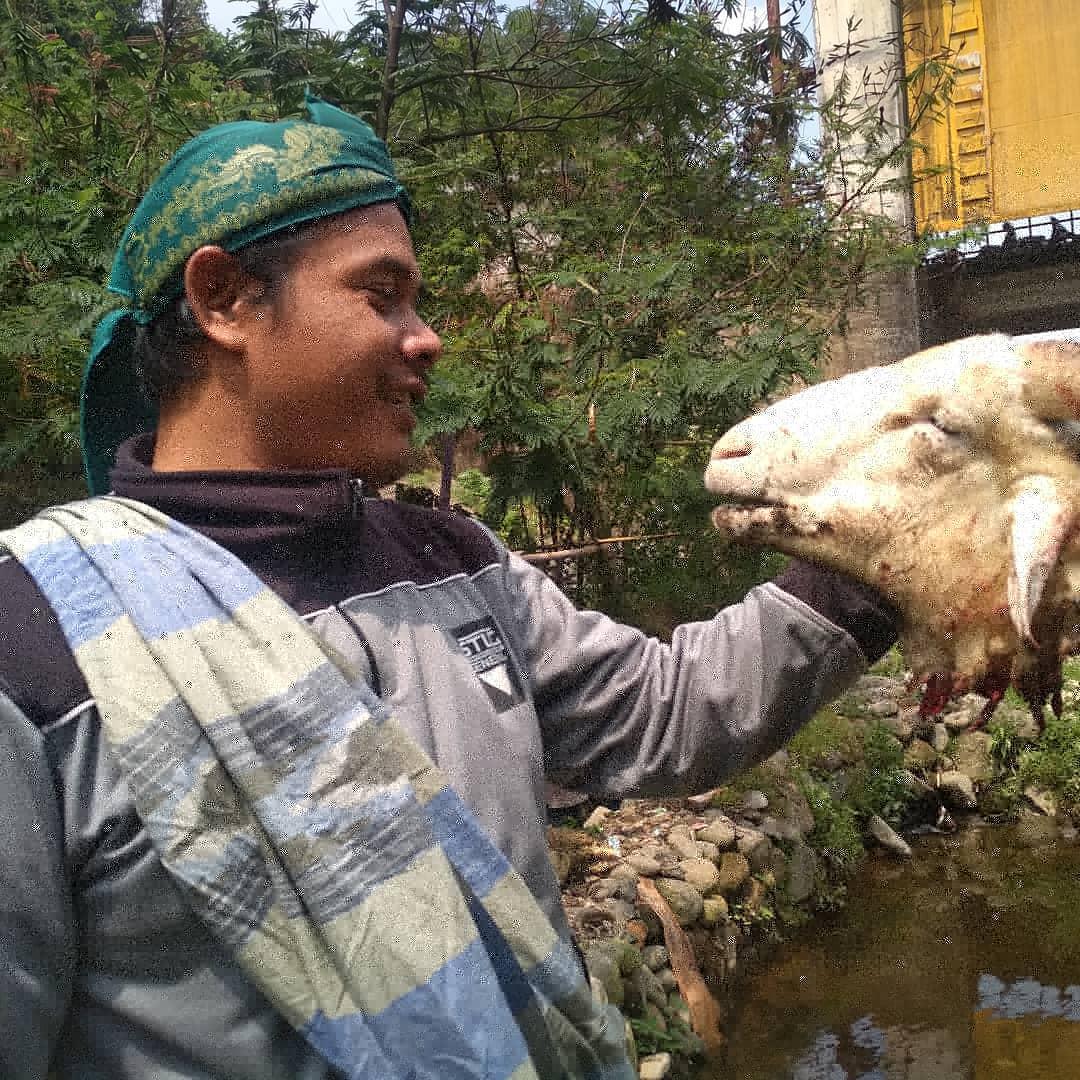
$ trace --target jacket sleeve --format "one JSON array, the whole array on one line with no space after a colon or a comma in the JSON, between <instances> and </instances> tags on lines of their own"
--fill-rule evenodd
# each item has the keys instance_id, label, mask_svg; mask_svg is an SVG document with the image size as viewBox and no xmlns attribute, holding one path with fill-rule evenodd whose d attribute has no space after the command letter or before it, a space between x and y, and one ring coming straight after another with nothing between
<instances>
[{"instance_id":1,"label":"jacket sleeve","mask_svg":"<svg viewBox=\"0 0 1080 1080\"><path fill-rule=\"evenodd\" d=\"M684 624L675 630L670 646L596 612L578 611L546 575L511 553L506 564L517 639L540 719L547 775L559 784L601 796L670 795L706 790L777 750L825 702L839 694L866 668L866 659L853 637L798 598L771 583L752 589L741 603L728 607L706 622Z\"/></svg>"},{"instance_id":2,"label":"jacket sleeve","mask_svg":"<svg viewBox=\"0 0 1080 1080\"><path fill-rule=\"evenodd\" d=\"M7 697L0 692L0 1032L0 1076L34 1080L45 1077L69 1002L75 961L75 938L71 894L65 868L62 824L57 795L41 733Z\"/></svg>"}]
</instances>

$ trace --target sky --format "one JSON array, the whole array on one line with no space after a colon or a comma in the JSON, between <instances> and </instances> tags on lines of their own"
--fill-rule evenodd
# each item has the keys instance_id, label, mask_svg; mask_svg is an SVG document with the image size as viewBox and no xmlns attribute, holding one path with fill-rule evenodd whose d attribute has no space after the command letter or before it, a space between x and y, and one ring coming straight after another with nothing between
<instances>
[{"instance_id":1,"label":"sky","mask_svg":"<svg viewBox=\"0 0 1080 1080\"><path fill-rule=\"evenodd\" d=\"M312 21L313 27L331 32L348 30L352 24L357 4L355 0L318 0L319 5ZM228 32L236 15L248 13L254 6L253 0L205 0L209 21L218 30ZM737 30L741 26L763 25L765 21L765 0L744 0L742 12L726 22L722 29L729 32Z\"/></svg>"}]
</instances>

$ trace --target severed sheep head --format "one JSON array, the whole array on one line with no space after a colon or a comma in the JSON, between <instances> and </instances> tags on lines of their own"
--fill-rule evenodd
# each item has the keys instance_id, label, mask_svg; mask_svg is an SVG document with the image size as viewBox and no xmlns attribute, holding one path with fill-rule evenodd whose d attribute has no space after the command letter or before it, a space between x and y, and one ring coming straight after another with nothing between
<instances>
[{"instance_id":1,"label":"severed sheep head","mask_svg":"<svg viewBox=\"0 0 1080 1080\"><path fill-rule=\"evenodd\" d=\"M712 515L716 527L740 542L772 547L831 567L874 586L903 613L902 647L917 681L926 684L923 711L938 712L951 695L973 690L990 697L985 719L1011 682L1028 701L1039 724L1047 698L1060 713L1061 659L1080 644L1080 331L1072 336L973 337L921 352L901 362L825 382L788 397L732 428L715 444L705 478L708 490L725 501Z\"/></svg>"}]
</instances>

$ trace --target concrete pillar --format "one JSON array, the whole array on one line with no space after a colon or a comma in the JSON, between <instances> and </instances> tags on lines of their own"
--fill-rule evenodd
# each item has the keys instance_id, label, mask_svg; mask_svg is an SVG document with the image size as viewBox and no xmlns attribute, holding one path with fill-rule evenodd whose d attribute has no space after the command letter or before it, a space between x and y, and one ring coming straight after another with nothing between
<instances>
[{"instance_id":1,"label":"concrete pillar","mask_svg":"<svg viewBox=\"0 0 1080 1080\"><path fill-rule=\"evenodd\" d=\"M881 131L894 145L903 140L906 123L906 104L902 80L902 14L899 0L814 0L814 31L821 81L822 100L830 99L846 76L848 100L861 111L880 119ZM868 283L868 303L850 313L848 333L834 337L825 374L833 376L897 360L919 350L919 308L914 269L879 275ZM848 139L844 142L844 163L834 174L831 197L850 200L855 192L863 192L854 204L864 212L883 215L896 224L900 236L907 241L914 238L914 219L909 183L903 182L898 190L887 190L892 182L907 180L907 169L870 178L858 164L867 157L866 147Z\"/></svg>"}]
</instances>

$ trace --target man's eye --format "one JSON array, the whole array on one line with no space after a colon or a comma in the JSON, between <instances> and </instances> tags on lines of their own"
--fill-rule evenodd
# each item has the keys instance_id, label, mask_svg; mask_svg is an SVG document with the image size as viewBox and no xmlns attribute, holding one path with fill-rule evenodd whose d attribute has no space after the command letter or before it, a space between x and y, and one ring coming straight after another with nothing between
<instances>
[{"instance_id":1,"label":"man's eye","mask_svg":"<svg viewBox=\"0 0 1080 1080\"><path fill-rule=\"evenodd\" d=\"M368 285L363 288L369 295L375 298L376 302L384 306L396 302L398 295L397 289L391 286Z\"/></svg>"}]
</instances>

